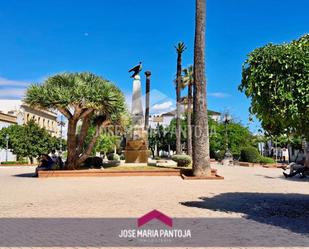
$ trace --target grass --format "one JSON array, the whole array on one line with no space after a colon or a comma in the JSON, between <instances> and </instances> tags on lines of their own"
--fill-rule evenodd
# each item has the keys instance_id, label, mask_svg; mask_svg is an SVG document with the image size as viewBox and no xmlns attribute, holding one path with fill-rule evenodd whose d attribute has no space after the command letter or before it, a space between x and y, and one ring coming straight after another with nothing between
<instances>
[{"instance_id":1,"label":"grass","mask_svg":"<svg viewBox=\"0 0 309 249\"><path fill-rule=\"evenodd\" d=\"M134 166L117 166L109 167L105 167L105 169L112 170L120 170L118 171L125 170L157 170L158 168L159 167L151 166L136 166L132 165Z\"/></svg>"},{"instance_id":2,"label":"grass","mask_svg":"<svg viewBox=\"0 0 309 249\"><path fill-rule=\"evenodd\" d=\"M136 166L132 165L134 166L123 166L105 167L105 169L112 170L116 170L114 171L120 170L118 171L125 170L129 170L127 171L134 170L156 170L161 171L159 170L174 169L182 169L178 167L172 167L156 166Z\"/></svg>"},{"instance_id":3,"label":"grass","mask_svg":"<svg viewBox=\"0 0 309 249\"><path fill-rule=\"evenodd\" d=\"M103 169L110 170L121 171L126 170L128 171L141 170L145 171L150 170L157 170L157 171L170 169L187 170L192 170L192 165L190 165L187 167L179 167L171 165L166 165L166 166L163 164L159 166L152 165L144 166L137 165L131 164L128 166L121 165L112 163L105 163L103 167L105 168ZM80 170L87 170L90 168L81 166Z\"/></svg>"}]
</instances>

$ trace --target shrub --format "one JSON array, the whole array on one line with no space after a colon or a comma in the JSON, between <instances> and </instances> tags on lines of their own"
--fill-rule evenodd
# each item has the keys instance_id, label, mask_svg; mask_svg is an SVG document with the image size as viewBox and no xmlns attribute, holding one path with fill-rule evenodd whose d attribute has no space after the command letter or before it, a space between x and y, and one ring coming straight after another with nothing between
<instances>
[{"instance_id":1,"label":"shrub","mask_svg":"<svg viewBox=\"0 0 309 249\"><path fill-rule=\"evenodd\" d=\"M107 155L107 159L110 161L119 161L120 159L119 155L114 153L111 153Z\"/></svg>"},{"instance_id":2,"label":"shrub","mask_svg":"<svg viewBox=\"0 0 309 249\"><path fill-rule=\"evenodd\" d=\"M240 156L240 154L238 153L233 153L233 159L238 160L239 160Z\"/></svg>"},{"instance_id":3,"label":"shrub","mask_svg":"<svg viewBox=\"0 0 309 249\"><path fill-rule=\"evenodd\" d=\"M221 161L223 158L224 160L225 150L219 150L221 151L217 151L215 155L215 159L219 161Z\"/></svg>"},{"instance_id":4,"label":"shrub","mask_svg":"<svg viewBox=\"0 0 309 249\"><path fill-rule=\"evenodd\" d=\"M216 151L214 151L211 147L210 150L210 158L212 158L216 159L216 153L217 155Z\"/></svg>"},{"instance_id":5,"label":"shrub","mask_svg":"<svg viewBox=\"0 0 309 249\"><path fill-rule=\"evenodd\" d=\"M86 159L84 163L84 167L89 168L101 168L103 165L103 161L101 157L90 157Z\"/></svg>"},{"instance_id":6,"label":"shrub","mask_svg":"<svg viewBox=\"0 0 309 249\"><path fill-rule=\"evenodd\" d=\"M119 161L120 160L120 156L118 154L114 154L113 159L115 161Z\"/></svg>"},{"instance_id":7,"label":"shrub","mask_svg":"<svg viewBox=\"0 0 309 249\"><path fill-rule=\"evenodd\" d=\"M176 162L177 162L177 166L180 167L188 167L192 162L192 158L190 156L186 155L174 155L173 157L172 155L172 160Z\"/></svg>"},{"instance_id":8,"label":"shrub","mask_svg":"<svg viewBox=\"0 0 309 249\"><path fill-rule=\"evenodd\" d=\"M260 163L265 164L270 164L275 163L275 160L274 159L269 157L265 157L261 156L259 160Z\"/></svg>"},{"instance_id":9,"label":"shrub","mask_svg":"<svg viewBox=\"0 0 309 249\"><path fill-rule=\"evenodd\" d=\"M54 163L51 168L51 170L60 170L60 166L58 164Z\"/></svg>"},{"instance_id":10,"label":"shrub","mask_svg":"<svg viewBox=\"0 0 309 249\"><path fill-rule=\"evenodd\" d=\"M260 156L259 152L258 151L255 147L245 147L241 149L240 157L240 161L247 162L255 163L259 162Z\"/></svg>"}]
</instances>

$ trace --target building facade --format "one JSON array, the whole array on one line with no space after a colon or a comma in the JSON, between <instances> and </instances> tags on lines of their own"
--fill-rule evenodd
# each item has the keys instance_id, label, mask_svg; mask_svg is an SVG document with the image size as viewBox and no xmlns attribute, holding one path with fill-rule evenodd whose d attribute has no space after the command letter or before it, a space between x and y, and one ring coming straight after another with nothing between
<instances>
[{"instance_id":1,"label":"building facade","mask_svg":"<svg viewBox=\"0 0 309 249\"><path fill-rule=\"evenodd\" d=\"M14 116L0 112L0 130L8 127L11 125L17 124L17 118ZM0 149L0 162L7 161L16 161L16 155L15 155L9 150L5 149ZM9 140L9 137L8 138Z\"/></svg>"},{"instance_id":2,"label":"building facade","mask_svg":"<svg viewBox=\"0 0 309 249\"><path fill-rule=\"evenodd\" d=\"M31 120L34 120L41 128L45 128L51 136L59 136L59 129L57 119L57 114L54 112L33 108L27 105L19 100L0 100L0 110L3 113L7 113L8 115L16 117L16 123L20 125L25 124Z\"/></svg>"},{"instance_id":3,"label":"building facade","mask_svg":"<svg viewBox=\"0 0 309 249\"><path fill-rule=\"evenodd\" d=\"M159 115L151 115L149 120L149 124L150 128L154 129L158 126L156 125L161 125L164 127L168 127L173 119L176 117L176 110L169 112ZM221 120L221 113L209 110L208 109L208 114L210 118L217 122L220 122ZM184 111L182 110L181 111L183 116Z\"/></svg>"}]
</instances>

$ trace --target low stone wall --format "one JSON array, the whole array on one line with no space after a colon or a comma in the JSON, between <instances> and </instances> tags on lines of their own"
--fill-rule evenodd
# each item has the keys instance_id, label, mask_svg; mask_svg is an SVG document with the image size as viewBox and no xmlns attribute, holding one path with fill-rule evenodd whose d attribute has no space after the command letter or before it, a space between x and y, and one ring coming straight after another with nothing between
<instances>
[{"instance_id":1,"label":"low stone wall","mask_svg":"<svg viewBox=\"0 0 309 249\"><path fill-rule=\"evenodd\" d=\"M247 167L256 167L273 168L282 168L287 166L284 164L278 163L266 164L254 163L244 162L240 162L239 161L238 166Z\"/></svg>"},{"instance_id":2,"label":"low stone wall","mask_svg":"<svg viewBox=\"0 0 309 249\"><path fill-rule=\"evenodd\" d=\"M147 170L107 170L103 169L105 170L67 170L45 171L39 171L38 176L39 178L60 177L109 177L130 176L180 176L181 174L181 170L179 169L169 169Z\"/></svg>"}]
</instances>

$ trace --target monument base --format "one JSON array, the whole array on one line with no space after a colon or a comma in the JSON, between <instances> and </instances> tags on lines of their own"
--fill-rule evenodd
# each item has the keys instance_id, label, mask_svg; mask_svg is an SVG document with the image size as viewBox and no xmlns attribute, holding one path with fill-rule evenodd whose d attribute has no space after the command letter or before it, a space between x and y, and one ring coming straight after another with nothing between
<instances>
[{"instance_id":1,"label":"monument base","mask_svg":"<svg viewBox=\"0 0 309 249\"><path fill-rule=\"evenodd\" d=\"M142 140L131 140L127 141L125 152L124 151L125 157L125 162L128 163L148 163L148 151L147 146L145 141L141 139Z\"/></svg>"}]
</instances>

